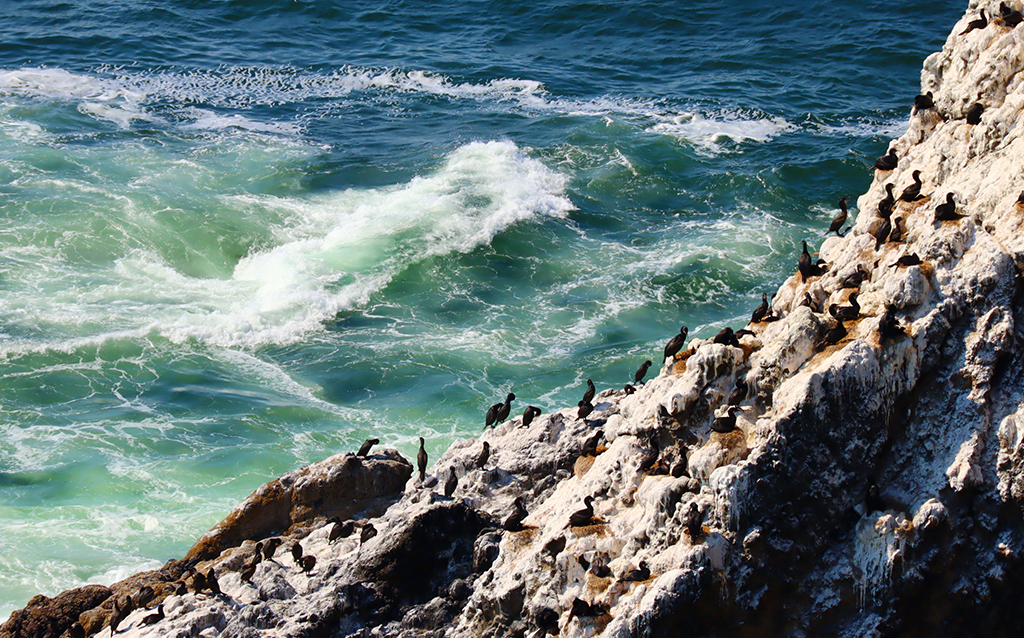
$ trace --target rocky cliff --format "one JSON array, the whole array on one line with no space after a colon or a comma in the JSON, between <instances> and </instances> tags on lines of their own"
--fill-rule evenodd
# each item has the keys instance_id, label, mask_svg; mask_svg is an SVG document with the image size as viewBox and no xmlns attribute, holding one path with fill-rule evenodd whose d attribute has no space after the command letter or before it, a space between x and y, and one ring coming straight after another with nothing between
<instances>
[{"instance_id":1,"label":"rocky cliff","mask_svg":"<svg viewBox=\"0 0 1024 638\"><path fill-rule=\"evenodd\" d=\"M1019 281L1024 258L1024 30L1011 14L1000 20L999 2L972 2L942 48L924 62L921 92L932 96L911 113L906 134L891 144L899 161L893 170L877 170L849 234L826 238L818 253L828 269L810 267L786 280L773 299L768 320L750 324L737 340L693 340L632 394L616 389L599 392L590 416L578 419L576 407L537 417L528 427L516 416L476 439L456 443L431 466L424 481L392 451L360 459L344 454L263 487L181 560L107 589L76 590L54 600L39 597L0 627L0 636L33 635L36 626L60 636L79 615L89 632L108 637L115 604L143 592L151 609L130 611L118 624L121 636L562 636L777 635L1021 635L1024 625L1013 606L1024 586L1024 412L1024 312ZM723 409L744 382L748 388L732 427ZM159 602L165 617L152 625L141 622ZM833 303L852 315L841 323L828 312ZM449 498L442 487L453 472L458 484ZM526 518L508 521L517 503L525 506ZM989 21L968 31L983 8ZM282 540L262 561L270 538ZM572 516L592 502L592 515Z\"/></svg>"}]
</instances>

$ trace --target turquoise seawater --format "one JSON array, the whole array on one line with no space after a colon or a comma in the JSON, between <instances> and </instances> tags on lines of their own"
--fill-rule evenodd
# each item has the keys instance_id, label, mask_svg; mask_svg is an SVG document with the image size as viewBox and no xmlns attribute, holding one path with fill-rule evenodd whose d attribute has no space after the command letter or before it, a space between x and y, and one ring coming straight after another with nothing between
<instances>
[{"instance_id":1,"label":"turquoise seawater","mask_svg":"<svg viewBox=\"0 0 1024 638\"><path fill-rule=\"evenodd\" d=\"M905 127L924 56L938 49L966 3L910 1L657 2L489 1L169 0L21 0L5 3L0 63L0 618L38 594L117 579L176 557L260 483L299 466L357 446L370 434L411 456L416 436L425 436L433 459L453 440L480 432L487 406L514 390L516 414L531 403L546 411L576 403L588 377L602 388L620 386L685 323L695 337L742 325L761 299L794 270L801 239L818 244L841 196L856 197L871 183L870 163Z\"/></svg>"}]
</instances>

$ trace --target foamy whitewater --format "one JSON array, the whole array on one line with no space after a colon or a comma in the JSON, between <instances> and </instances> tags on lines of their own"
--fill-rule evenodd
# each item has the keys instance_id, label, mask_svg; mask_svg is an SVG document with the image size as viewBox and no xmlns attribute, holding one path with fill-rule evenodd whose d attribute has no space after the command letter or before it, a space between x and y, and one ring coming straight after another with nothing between
<instances>
[{"instance_id":1,"label":"foamy whitewater","mask_svg":"<svg viewBox=\"0 0 1024 638\"><path fill-rule=\"evenodd\" d=\"M0 616L31 598L91 582L106 583L177 556L239 500L271 476L359 445L370 434L408 454L423 435L434 458L456 438L480 431L486 407L509 391L545 411L575 403L587 377L601 387L620 386L684 324L698 337L741 322L793 268L801 239L818 244L840 198L865 191L870 163L905 126L923 56L939 47L960 3L777 3L768 8L732 3L515 6L407 3L380 12L374 3L270 2L177 2L100 6L25 2L12 9L0 61L0 523Z\"/></svg>"}]
</instances>

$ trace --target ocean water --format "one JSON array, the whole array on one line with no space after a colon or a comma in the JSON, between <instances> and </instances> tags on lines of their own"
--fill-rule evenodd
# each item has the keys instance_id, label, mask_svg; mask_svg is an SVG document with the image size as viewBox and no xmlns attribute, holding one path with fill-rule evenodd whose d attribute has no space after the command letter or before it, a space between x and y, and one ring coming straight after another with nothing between
<instances>
[{"instance_id":1,"label":"ocean water","mask_svg":"<svg viewBox=\"0 0 1024 638\"><path fill-rule=\"evenodd\" d=\"M195 0L19 0L6 5L0 64L0 618L41 594L94 582L109 583L177 557L251 490L280 473L357 446L370 434L411 456L421 435L434 459L454 440L480 432L486 407L513 390L516 414L530 403L547 411L576 403L588 377L600 388L620 386L685 323L695 337L743 325L761 298L794 271L801 239L819 244L841 196L856 197L871 183L870 164L905 127L923 59L940 46L967 3L910 1L691 2L465 1Z\"/></svg>"}]
</instances>

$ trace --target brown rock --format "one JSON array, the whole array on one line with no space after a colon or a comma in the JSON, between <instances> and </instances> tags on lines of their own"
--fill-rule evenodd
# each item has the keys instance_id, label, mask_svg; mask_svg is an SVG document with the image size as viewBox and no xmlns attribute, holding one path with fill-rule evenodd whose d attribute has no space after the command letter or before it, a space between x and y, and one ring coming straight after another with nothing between
<instances>
[{"instance_id":1,"label":"brown rock","mask_svg":"<svg viewBox=\"0 0 1024 638\"><path fill-rule=\"evenodd\" d=\"M256 540L282 533L294 525L322 517L354 518L358 514L378 517L401 493L412 472L412 465L395 450L388 449L371 457L359 458L350 453L333 456L325 460L288 473L261 486L231 511L227 517L201 538L186 554L186 559L207 560L214 558L226 549L240 545L244 540Z\"/></svg>"},{"instance_id":2,"label":"brown rock","mask_svg":"<svg viewBox=\"0 0 1024 638\"><path fill-rule=\"evenodd\" d=\"M74 623L78 620L81 613L98 606L111 596L111 589L101 585L88 585L83 587L66 591L52 598L41 595L33 597L24 609L13 612L11 616L0 628L0 638L8 638L16 635L25 636L34 636L40 628L44 630L39 634L44 636L47 630L54 636L60 636Z\"/></svg>"}]
</instances>

